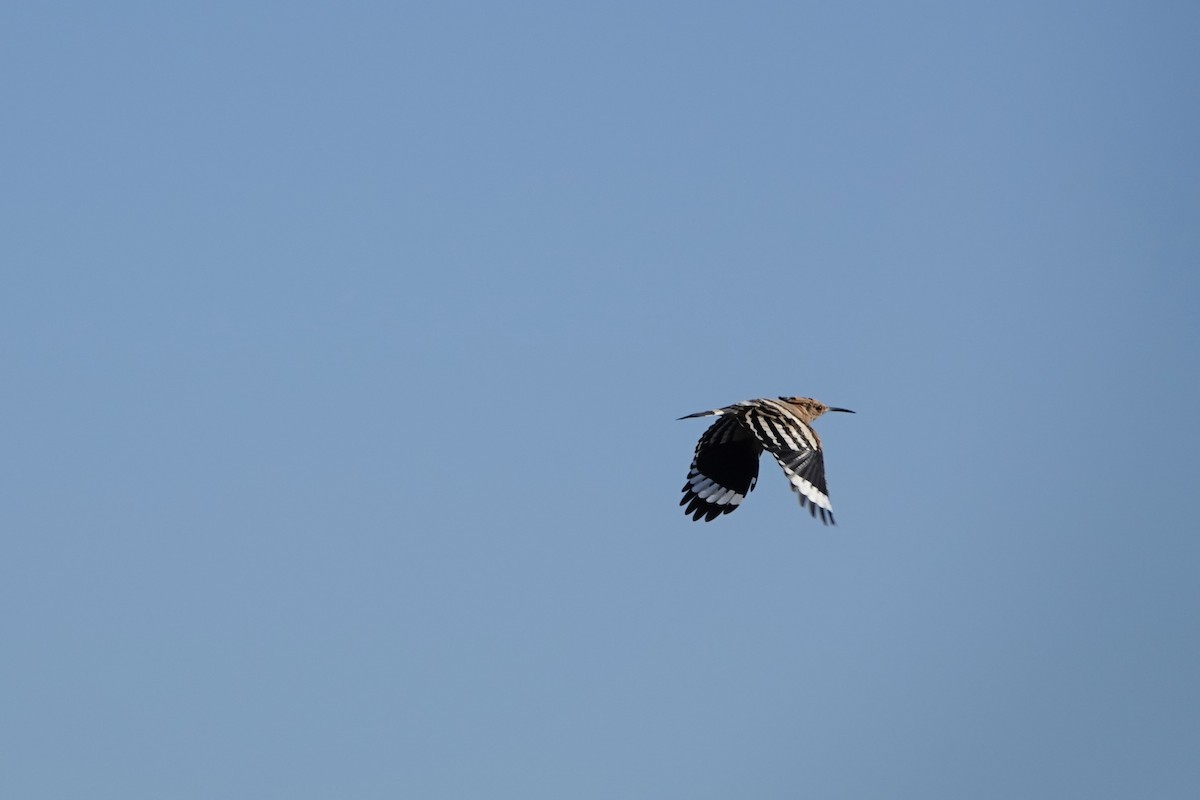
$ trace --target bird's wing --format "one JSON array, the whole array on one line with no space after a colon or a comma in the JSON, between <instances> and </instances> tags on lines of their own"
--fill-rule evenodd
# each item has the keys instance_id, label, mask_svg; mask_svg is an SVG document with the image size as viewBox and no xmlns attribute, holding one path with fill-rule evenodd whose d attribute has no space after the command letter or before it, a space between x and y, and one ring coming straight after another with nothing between
<instances>
[{"instance_id":1,"label":"bird's wing","mask_svg":"<svg viewBox=\"0 0 1200 800\"><path fill-rule=\"evenodd\" d=\"M761 408L749 408L743 415L746 426L779 463L803 507L807 506L814 517L819 515L823 523L835 525L826 483L823 456L819 439L811 427L803 421L788 414L773 413Z\"/></svg>"},{"instance_id":2,"label":"bird's wing","mask_svg":"<svg viewBox=\"0 0 1200 800\"><path fill-rule=\"evenodd\" d=\"M767 448L780 464L802 506L807 506L814 517L819 515L822 521L827 524L835 524L825 478L823 456L821 450L792 450L777 448Z\"/></svg>"},{"instance_id":3,"label":"bird's wing","mask_svg":"<svg viewBox=\"0 0 1200 800\"><path fill-rule=\"evenodd\" d=\"M761 445L754 435L734 416L721 416L702 436L697 445L680 504L693 519L710 521L721 515L735 510L753 488L757 480Z\"/></svg>"}]
</instances>

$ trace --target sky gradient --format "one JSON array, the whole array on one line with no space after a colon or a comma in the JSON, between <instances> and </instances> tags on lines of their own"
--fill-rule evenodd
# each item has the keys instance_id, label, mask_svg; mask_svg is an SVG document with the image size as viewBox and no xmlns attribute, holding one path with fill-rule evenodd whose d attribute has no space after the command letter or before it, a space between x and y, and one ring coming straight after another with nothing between
<instances>
[{"instance_id":1,"label":"sky gradient","mask_svg":"<svg viewBox=\"0 0 1200 800\"><path fill-rule=\"evenodd\" d=\"M1200 541L1193 504L1200 475L1200 11L1188 3L609 3L75 3L13 4L0 11L0 72L5 98L0 344L4 411L0 435L0 795L16 798L864 798L1194 798L1200 795ZM709 524L691 522L677 505L694 445L708 421L675 418L751 397L804 394L858 412L819 419L837 528L813 522L769 461L744 507Z\"/></svg>"}]
</instances>

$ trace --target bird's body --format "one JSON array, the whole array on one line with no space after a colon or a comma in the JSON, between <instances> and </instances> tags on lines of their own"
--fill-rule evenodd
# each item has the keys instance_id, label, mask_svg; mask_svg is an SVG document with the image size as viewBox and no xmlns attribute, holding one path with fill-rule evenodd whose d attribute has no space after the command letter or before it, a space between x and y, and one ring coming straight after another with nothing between
<instances>
[{"instance_id":1,"label":"bird's body","mask_svg":"<svg viewBox=\"0 0 1200 800\"><path fill-rule=\"evenodd\" d=\"M853 413L846 409L832 408L808 397L746 400L721 408L688 415L679 419L709 416L720 418L702 435L697 445L680 504L693 519L710 521L737 508L756 484L760 454L765 449L777 460L802 504L827 524L835 524L825 480L823 456L820 440L810 423L828 411Z\"/></svg>"}]
</instances>

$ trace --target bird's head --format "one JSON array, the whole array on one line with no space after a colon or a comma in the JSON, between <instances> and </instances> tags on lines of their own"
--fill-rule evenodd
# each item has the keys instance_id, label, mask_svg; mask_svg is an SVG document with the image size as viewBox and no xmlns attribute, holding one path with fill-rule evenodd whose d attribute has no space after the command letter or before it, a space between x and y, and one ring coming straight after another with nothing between
<instances>
[{"instance_id":1,"label":"bird's head","mask_svg":"<svg viewBox=\"0 0 1200 800\"><path fill-rule=\"evenodd\" d=\"M795 407L806 420L814 420L827 412L856 413L848 409L827 406L819 401L805 397L780 397L781 400Z\"/></svg>"}]
</instances>

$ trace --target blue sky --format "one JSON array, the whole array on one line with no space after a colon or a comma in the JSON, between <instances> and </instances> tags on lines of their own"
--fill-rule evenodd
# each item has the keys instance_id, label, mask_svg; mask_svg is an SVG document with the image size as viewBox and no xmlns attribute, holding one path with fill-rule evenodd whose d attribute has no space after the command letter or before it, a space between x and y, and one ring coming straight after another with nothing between
<instances>
[{"instance_id":1,"label":"blue sky","mask_svg":"<svg viewBox=\"0 0 1200 800\"><path fill-rule=\"evenodd\" d=\"M1200 13L1187 3L842 4L283 3L22 4L0 11L0 63L5 99L0 347L5 415L0 423L0 794L24 798L795 798L1193 798L1200 789L1200 548L1194 511L1200 400ZM820 419L837 528L810 520L771 463L737 514L693 524L676 505L702 421L676 417L755 396L808 395L859 412Z\"/></svg>"}]
</instances>

